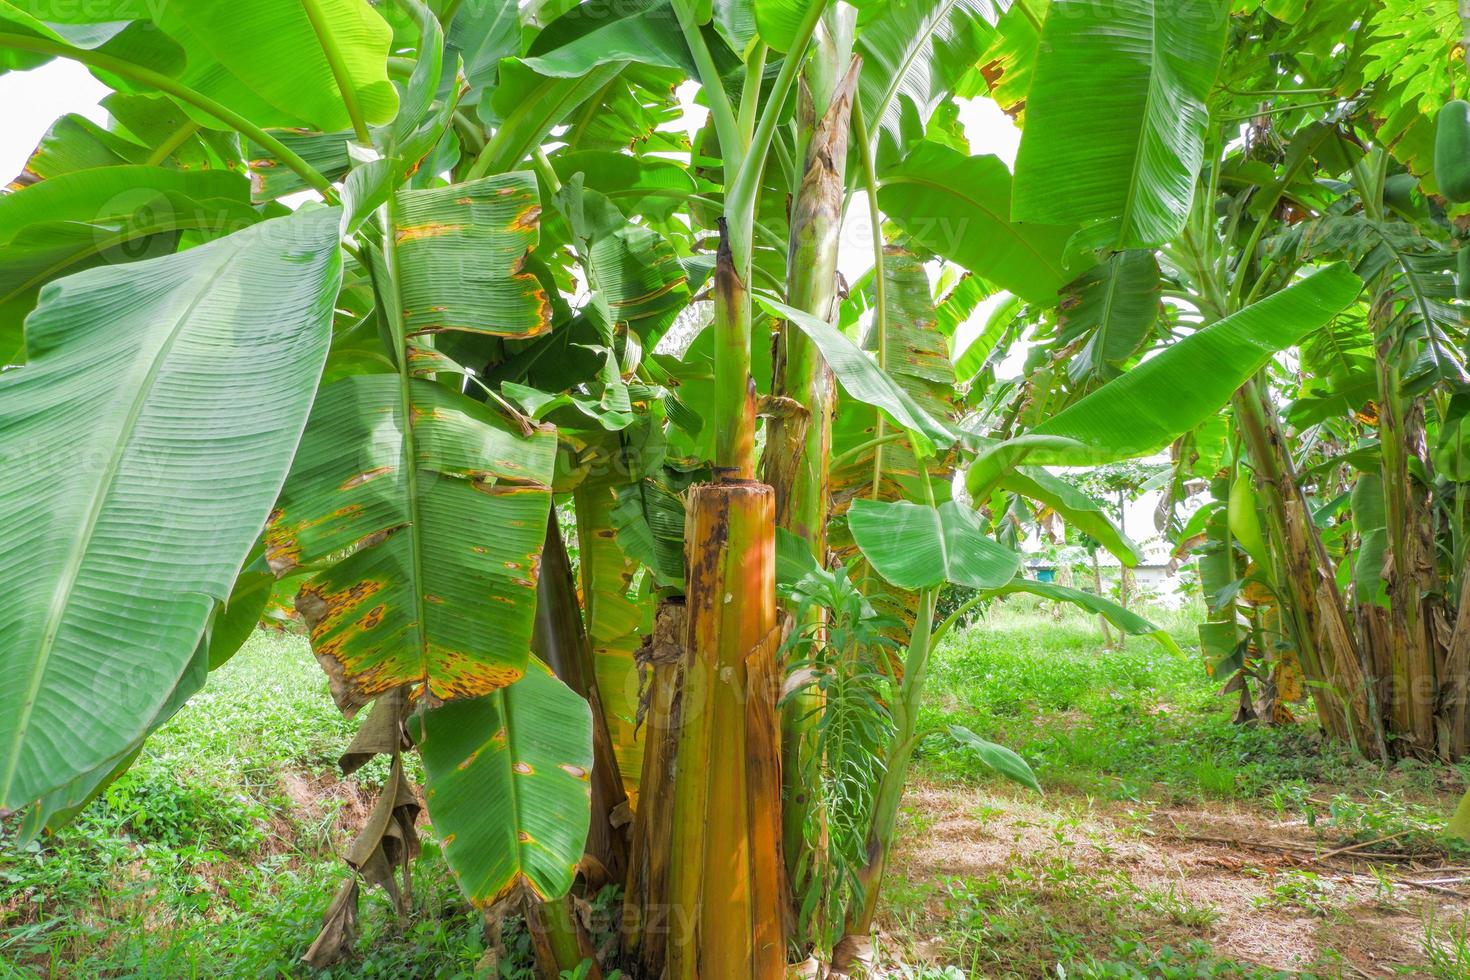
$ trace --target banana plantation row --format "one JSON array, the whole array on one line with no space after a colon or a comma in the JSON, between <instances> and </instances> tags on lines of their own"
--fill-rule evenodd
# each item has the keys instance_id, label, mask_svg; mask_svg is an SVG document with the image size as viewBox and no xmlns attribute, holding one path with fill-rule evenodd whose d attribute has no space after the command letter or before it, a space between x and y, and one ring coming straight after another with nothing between
<instances>
[{"instance_id":1,"label":"banana plantation row","mask_svg":"<svg viewBox=\"0 0 1470 980\"><path fill-rule=\"evenodd\" d=\"M490 913L525 912L547 977L590 956L572 900L612 882L624 890L619 967L632 976L733 978L863 969L910 758L925 736L917 714L931 652L968 609L1020 591L1084 606L1125 632L1173 642L1143 618L1098 595L1023 577L1018 546L1033 525L1054 521L1132 567L1141 550L1064 469L1167 454L1159 526L1180 561L1197 561L1210 612L1199 647L1246 716L1281 724L1302 711L1371 758L1463 757L1470 748L1470 576L1466 575L1470 392L1462 295L1470 295L1470 109L1454 5L1308 3L1303 0L536 0L255 0L250 4L0 1L0 69L78 61L109 86L106 127L74 114L56 120L0 208L0 807L29 839L61 827L107 785L252 631L273 595L293 603L342 711L365 716L343 771L386 754L390 774L307 961L323 966L352 949L360 888L383 887L402 907L421 800L466 896ZM960 106L992 98L1023 130L1013 171L960 123ZM866 223L869 272L848 283L838 273L839 241ZM1035 784L1016 755L959 729L981 762ZM938 595L953 586L969 601L941 619ZM408 751L419 753L426 785L411 785Z\"/></svg>"}]
</instances>

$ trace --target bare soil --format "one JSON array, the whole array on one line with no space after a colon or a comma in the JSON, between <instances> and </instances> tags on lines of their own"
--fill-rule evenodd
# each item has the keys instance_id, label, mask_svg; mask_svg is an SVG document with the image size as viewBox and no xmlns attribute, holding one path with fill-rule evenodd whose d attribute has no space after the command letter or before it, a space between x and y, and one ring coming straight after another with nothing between
<instances>
[{"instance_id":1,"label":"bare soil","mask_svg":"<svg viewBox=\"0 0 1470 980\"><path fill-rule=\"evenodd\" d=\"M1104 952L1120 923L1139 927L1150 946L1207 941L1219 956L1250 965L1323 976L1381 977L1423 975L1425 920L1454 924L1470 913L1470 867L1449 867L1439 860L1397 856L1392 841L1333 854L1342 844L1318 838L1304 820L1284 821L1260 807L1226 802L1163 807L1056 797L1041 801L997 796L989 790L918 784L907 792L906 831L895 861L895 877L911 883L938 882L914 903L897 903L884 924L904 959L940 965L954 963L957 904L947 881L989 882L977 892L986 897L962 910L1006 937L993 966L995 976L1057 975L1048 965L1046 944L1009 918L1040 919L1097 939ZM959 960L973 971L973 954Z\"/></svg>"}]
</instances>

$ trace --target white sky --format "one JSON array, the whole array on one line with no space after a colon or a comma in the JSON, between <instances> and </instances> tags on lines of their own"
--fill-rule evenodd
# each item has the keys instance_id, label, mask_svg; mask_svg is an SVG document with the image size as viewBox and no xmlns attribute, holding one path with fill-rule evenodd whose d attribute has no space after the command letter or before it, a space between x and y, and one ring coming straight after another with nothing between
<instances>
[{"instance_id":1,"label":"white sky","mask_svg":"<svg viewBox=\"0 0 1470 980\"><path fill-rule=\"evenodd\" d=\"M110 91L80 65L60 58L31 71L0 74L0 144L0 183L7 182L21 172L31 152L55 119L69 112L79 113L99 122L105 122L108 114L96 103Z\"/></svg>"}]
</instances>

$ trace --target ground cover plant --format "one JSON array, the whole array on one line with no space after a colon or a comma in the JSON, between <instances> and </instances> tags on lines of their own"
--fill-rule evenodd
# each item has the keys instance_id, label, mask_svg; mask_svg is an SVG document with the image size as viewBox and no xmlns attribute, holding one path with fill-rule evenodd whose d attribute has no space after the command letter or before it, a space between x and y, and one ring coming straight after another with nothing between
<instances>
[{"instance_id":1,"label":"ground cover plant","mask_svg":"<svg viewBox=\"0 0 1470 980\"><path fill-rule=\"evenodd\" d=\"M1414 854L1421 868L1465 864L1465 847L1443 833L1444 814L1464 784L1461 769L1408 764L1386 771L1326 742L1307 725L1243 728L1194 660L1141 646L1108 652L1094 621L1008 607L954 635L939 652L923 717L936 732L919 750L915 785L905 799L896 875L887 883L879 923L884 970L895 976L1055 976L1059 964L1072 976L1340 976L1354 973L1454 976L1463 963L1467 899L1396 884L1394 878L1441 880L1457 873L1414 871L1366 858L1312 866L1282 845L1317 853L1397 834L1376 849ZM41 852L38 847L6 851L0 874L6 886L4 959L18 975L302 975L297 959L313 940L330 895L348 873L337 855L365 819L388 771L380 762L342 780L335 761L356 727L340 718L302 638L264 631L151 741L137 764ZM411 915L401 923L386 896L367 902L356 949L335 971L345 976L533 976L529 935L515 922L501 930L501 953L492 960L482 917L460 896L428 825L419 827L427 845L416 862ZM1044 797L999 778L946 730L956 723L1015 748L1035 769ZM588 908L600 942L611 941L617 904L608 893ZM1185 642L1199 610L1161 616Z\"/></svg>"}]
</instances>

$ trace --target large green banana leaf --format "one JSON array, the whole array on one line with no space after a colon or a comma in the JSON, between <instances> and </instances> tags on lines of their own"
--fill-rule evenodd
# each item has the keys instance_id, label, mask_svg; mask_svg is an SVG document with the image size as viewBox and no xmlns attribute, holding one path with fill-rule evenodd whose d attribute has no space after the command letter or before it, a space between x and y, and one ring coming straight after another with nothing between
<instances>
[{"instance_id":1,"label":"large green banana leaf","mask_svg":"<svg viewBox=\"0 0 1470 980\"><path fill-rule=\"evenodd\" d=\"M855 48L863 59L860 94L863 115L875 132L879 126L901 142L902 99L912 104L921 123L926 123L937 105L952 94L963 75L974 68L977 54L997 17L997 5L988 0L911 0L901 3L874 4L865 8Z\"/></svg>"},{"instance_id":2,"label":"large green banana leaf","mask_svg":"<svg viewBox=\"0 0 1470 980\"><path fill-rule=\"evenodd\" d=\"M241 648L258 624L267 602L273 577L260 559L258 547L251 552L257 556L240 574L225 605L217 606L213 619L184 672L161 708L157 710L141 736L118 758L110 759L47 793L28 807L19 829L19 840L26 842L45 831L53 833L71 821L93 799L127 770L137 758L147 737L170 720L204 685L209 673L225 663Z\"/></svg>"},{"instance_id":3,"label":"large green banana leaf","mask_svg":"<svg viewBox=\"0 0 1470 980\"><path fill-rule=\"evenodd\" d=\"M248 183L242 175L218 171L189 172L148 166L110 166L63 174L0 197L0 244L7 258L0 265L0 363L8 363L20 345L20 324L34 306L41 285L103 261L120 262L173 252L178 232L188 231L215 238L256 222L260 218L248 203Z\"/></svg>"},{"instance_id":4,"label":"large green banana leaf","mask_svg":"<svg viewBox=\"0 0 1470 980\"><path fill-rule=\"evenodd\" d=\"M1004 163L994 156L967 156L947 146L926 139L915 145L899 166L884 173L878 201L885 215L923 246L1035 304L1054 306L1059 290L1085 268L1086 260L1070 270L1064 257L1068 241L1077 230L1075 219L1059 218L1048 224L1011 222L1012 181Z\"/></svg>"},{"instance_id":5,"label":"large green banana leaf","mask_svg":"<svg viewBox=\"0 0 1470 980\"><path fill-rule=\"evenodd\" d=\"M30 365L0 376L0 586L7 614L0 618L0 808L16 808L121 754L142 734L193 658L214 609L225 600L285 478L324 364L333 305L341 275L335 210L321 210L261 224L186 252L130 265L94 269L49 285L27 325Z\"/></svg>"},{"instance_id":6,"label":"large green banana leaf","mask_svg":"<svg viewBox=\"0 0 1470 980\"><path fill-rule=\"evenodd\" d=\"M4 0L0 0L0 34L67 44L79 49L99 52L165 74L173 74L183 70L186 56L179 45L147 24L128 23L135 18L108 16L113 0L103 0L97 16L78 11L71 19L54 15L65 0L38 0L20 5ZM33 52L0 43L0 72L32 69L52 59L50 54ZM81 25L60 22L69 19L81 20ZM69 4L74 8L91 5Z\"/></svg>"},{"instance_id":7,"label":"large green banana leaf","mask_svg":"<svg viewBox=\"0 0 1470 980\"><path fill-rule=\"evenodd\" d=\"M1119 366L1137 352L1155 326L1161 306L1161 280L1157 257L1149 250L1130 250L1109 256L1065 288L1060 302L1057 347L1064 347L1081 342L1081 346L1067 362L1068 376L1074 384L1109 379L1117 374Z\"/></svg>"},{"instance_id":8,"label":"large green banana leaf","mask_svg":"<svg viewBox=\"0 0 1470 980\"><path fill-rule=\"evenodd\" d=\"M1337 263L1181 340L1037 426L1032 434L1070 440L1074 445L1036 449L1029 461L1065 465L1085 465L1140 456L1156 451L1218 411L1236 389L1263 367L1276 352L1297 343L1357 300L1363 284L1344 263Z\"/></svg>"},{"instance_id":9,"label":"large green banana leaf","mask_svg":"<svg viewBox=\"0 0 1470 980\"><path fill-rule=\"evenodd\" d=\"M556 438L549 428L523 432L489 407L431 381L388 375L346 377L324 388L313 410L297 460L267 532L267 558L279 576L299 566L325 566L302 587L295 603L310 627L312 646L332 681L333 694L344 709L355 708L396 687L410 683L431 702L478 696L516 681L525 671L534 616L536 569L550 505Z\"/></svg>"},{"instance_id":10,"label":"large green banana leaf","mask_svg":"<svg viewBox=\"0 0 1470 980\"><path fill-rule=\"evenodd\" d=\"M855 499L848 513L848 525L862 553L884 579L898 588L917 589L936 586L946 582L981 590L998 588L1012 581L1020 567L1020 555L989 538L976 511L949 500L935 507L902 501L878 501Z\"/></svg>"},{"instance_id":11,"label":"large green banana leaf","mask_svg":"<svg viewBox=\"0 0 1470 980\"><path fill-rule=\"evenodd\" d=\"M571 886L590 826L590 775L593 759L590 709L587 702L556 678L545 665L532 657L523 678L508 687L478 698L454 702L410 719L426 773L425 796L446 860L473 904L485 909L520 891L542 901L562 897Z\"/></svg>"},{"instance_id":12,"label":"large green banana leaf","mask_svg":"<svg viewBox=\"0 0 1470 980\"><path fill-rule=\"evenodd\" d=\"M1026 125L1018 153L1012 217L1020 222L1087 223L1086 240L1097 247L1138 248L1166 243L1178 233L1188 216L1201 163L1208 112L1206 101L1222 59L1229 11L1227 0L1121 0L1103 5L1092 0L1052 0L1041 34L1039 62L1026 99Z\"/></svg>"},{"instance_id":13,"label":"large green banana leaf","mask_svg":"<svg viewBox=\"0 0 1470 980\"><path fill-rule=\"evenodd\" d=\"M369 125L391 121L397 109L397 91L387 77L387 61L393 30L367 0L253 0L246 4L154 2L147 0L92 0L86 4L64 0L27 0L26 10L44 22L95 24L149 21L144 33L172 38L184 51L188 61L178 80L264 126L304 126L325 131L350 129L352 122L333 68L339 68L347 80L348 93ZM217 126L220 122L190 106L186 111L204 125Z\"/></svg>"}]
</instances>

